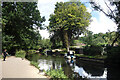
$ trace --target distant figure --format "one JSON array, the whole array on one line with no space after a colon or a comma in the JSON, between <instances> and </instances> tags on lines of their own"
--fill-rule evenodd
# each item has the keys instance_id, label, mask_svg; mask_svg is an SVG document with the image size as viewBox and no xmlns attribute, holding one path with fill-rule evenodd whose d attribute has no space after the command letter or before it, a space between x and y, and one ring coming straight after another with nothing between
<instances>
[{"instance_id":1,"label":"distant figure","mask_svg":"<svg viewBox=\"0 0 120 80\"><path fill-rule=\"evenodd\" d=\"M5 48L2 54L4 59L2 60L5 61L7 55L10 55L6 52L7 50Z\"/></svg>"}]
</instances>

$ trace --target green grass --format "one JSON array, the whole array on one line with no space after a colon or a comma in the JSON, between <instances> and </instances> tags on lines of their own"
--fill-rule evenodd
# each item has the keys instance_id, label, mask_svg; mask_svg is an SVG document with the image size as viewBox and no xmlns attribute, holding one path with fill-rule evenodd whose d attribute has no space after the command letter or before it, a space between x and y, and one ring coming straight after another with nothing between
<instances>
[{"instance_id":1,"label":"green grass","mask_svg":"<svg viewBox=\"0 0 120 80\"><path fill-rule=\"evenodd\" d=\"M105 55L102 56L102 55L91 56L87 55L75 54L75 56L82 57L92 58L99 59L104 59L108 57Z\"/></svg>"},{"instance_id":2,"label":"green grass","mask_svg":"<svg viewBox=\"0 0 120 80\"><path fill-rule=\"evenodd\" d=\"M39 65L39 63L34 61L31 61L30 64L34 66L38 69L41 68L37 65Z\"/></svg>"}]
</instances>

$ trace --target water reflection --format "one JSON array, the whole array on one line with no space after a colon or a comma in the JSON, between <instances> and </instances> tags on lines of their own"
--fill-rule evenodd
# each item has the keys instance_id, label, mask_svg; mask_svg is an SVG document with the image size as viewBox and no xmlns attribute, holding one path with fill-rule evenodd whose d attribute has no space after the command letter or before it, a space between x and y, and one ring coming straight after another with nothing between
<instances>
[{"instance_id":1,"label":"water reflection","mask_svg":"<svg viewBox=\"0 0 120 80\"><path fill-rule=\"evenodd\" d=\"M82 76L82 78L89 78L90 80L108 80L106 78L107 77L107 69L106 68L103 68L103 66L100 66L100 65L98 66L95 65L95 63L94 64L90 65L91 63L89 62L89 64L87 66L86 63L85 63L86 61L80 61L78 63L74 61L70 61L68 60L67 62L69 62L69 64L72 68L75 68L73 69L74 72L78 73L79 75ZM94 67L97 67L97 68L94 68ZM73 65L74 67L72 67ZM84 63L83 63L84 62ZM88 63L88 62L87 62ZM72 65L72 66L71 65ZM89 68L88 68L89 67ZM101 68L102 67L102 68ZM86 70L85 70L86 69ZM97 72L97 73L96 73Z\"/></svg>"},{"instance_id":2,"label":"water reflection","mask_svg":"<svg viewBox=\"0 0 120 80\"><path fill-rule=\"evenodd\" d=\"M60 69L61 67L61 61L59 64L51 60L40 59L38 60L39 64L38 66L40 67L40 70L45 70L46 71L52 69Z\"/></svg>"},{"instance_id":3,"label":"water reflection","mask_svg":"<svg viewBox=\"0 0 120 80\"><path fill-rule=\"evenodd\" d=\"M83 68L84 67L80 67L76 66L75 67L74 71L78 73L80 73L78 74L84 78L86 77L89 78L106 78L107 76L107 70L105 68L103 75L101 76L92 76L92 74L86 72Z\"/></svg>"},{"instance_id":4,"label":"water reflection","mask_svg":"<svg viewBox=\"0 0 120 80\"><path fill-rule=\"evenodd\" d=\"M91 80L106 80L107 74L107 70L108 69L104 68L103 64L92 63L84 61L78 60L80 61L76 60L76 61L74 60L70 61L72 60L67 60L61 57L57 58L53 57L48 57L50 58L46 57L42 58L44 57L41 58L38 60L39 64L40 70L44 70L47 71L45 70L56 69L60 69L62 67L64 71L67 76L72 76L78 74L80 76L82 76L82 78L89 78Z\"/></svg>"}]
</instances>

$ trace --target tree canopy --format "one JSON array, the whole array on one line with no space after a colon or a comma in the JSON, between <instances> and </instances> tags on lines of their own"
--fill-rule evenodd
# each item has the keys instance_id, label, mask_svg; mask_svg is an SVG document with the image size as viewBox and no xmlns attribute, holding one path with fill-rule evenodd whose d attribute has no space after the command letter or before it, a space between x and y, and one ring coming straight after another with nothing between
<instances>
[{"instance_id":1,"label":"tree canopy","mask_svg":"<svg viewBox=\"0 0 120 80\"><path fill-rule=\"evenodd\" d=\"M56 39L62 41L64 47L68 49L66 50L69 50L70 41L71 41L76 38L78 38L80 34L84 32L86 30L90 23L91 14L88 12L87 11L86 7L80 2L64 2L66 3L61 2L59 3L57 2L55 6L54 14L51 14L50 17L49 21L50 21L48 29L52 34L51 37L53 40Z\"/></svg>"},{"instance_id":2,"label":"tree canopy","mask_svg":"<svg viewBox=\"0 0 120 80\"><path fill-rule=\"evenodd\" d=\"M78 39L81 43L85 43L87 45L108 45L112 44L112 43L114 40L116 36L116 32L115 31L111 32L101 33L95 34L94 35L92 31L87 31L86 35L82 37L78 37L80 38ZM118 45L120 41L118 39L118 43L117 41L114 45Z\"/></svg>"},{"instance_id":3,"label":"tree canopy","mask_svg":"<svg viewBox=\"0 0 120 80\"><path fill-rule=\"evenodd\" d=\"M38 9L37 8L37 3L35 2L3 2L2 5L2 23L3 41L2 39L3 43L3 48L7 48L11 46L11 47L15 46L19 46L19 48L28 48L28 46L31 47L29 46L33 47L33 45L37 44L37 40L41 38L40 33L39 35L38 29L43 29L42 25L42 22L46 21L45 20L45 18L40 16L40 13Z\"/></svg>"}]
</instances>

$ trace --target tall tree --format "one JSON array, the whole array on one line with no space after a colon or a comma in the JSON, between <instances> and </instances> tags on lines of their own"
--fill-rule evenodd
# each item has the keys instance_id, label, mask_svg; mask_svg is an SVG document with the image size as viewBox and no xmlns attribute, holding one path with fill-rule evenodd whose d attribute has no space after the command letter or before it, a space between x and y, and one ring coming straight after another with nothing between
<instances>
[{"instance_id":1,"label":"tall tree","mask_svg":"<svg viewBox=\"0 0 120 80\"><path fill-rule=\"evenodd\" d=\"M61 41L62 41L63 45L67 50L68 52L69 50L70 41L71 41L76 38L78 38L80 34L84 32L90 23L90 20L91 16L89 12L87 12L87 10L85 6L80 2L64 2L66 3L61 2L59 3L57 2L55 6L56 6L55 9L54 14L51 14L50 16L50 20L49 18L50 23L48 29L54 34L52 35L56 35L59 36ZM56 34L56 33L60 33L61 34Z\"/></svg>"},{"instance_id":2,"label":"tall tree","mask_svg":"<svg viewBox=\"0 0 120 80\"><path fill-rule=\"evenodd\" d=\"M40 13L38 9L37 8L37 3L35 2L3 2L2 5L2 21L3 29L2 27L3 31L2 29L3 34L3 46L7 46L4 42L7 41L8 41L6 37L9 37L10 40L12 40L12 43L19 45L20 48L24 47L25 48L26 46L30 46L31 44L35 44L37 39L38 39L40 35L38 33L38 29L42 29L43 28L42 26L42 22L46 21L45 20L45 18L40 16ZM9 46L10 44L7 45Z\"/></svg>"}]
</instances>

